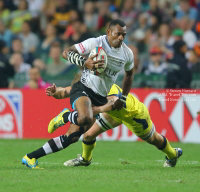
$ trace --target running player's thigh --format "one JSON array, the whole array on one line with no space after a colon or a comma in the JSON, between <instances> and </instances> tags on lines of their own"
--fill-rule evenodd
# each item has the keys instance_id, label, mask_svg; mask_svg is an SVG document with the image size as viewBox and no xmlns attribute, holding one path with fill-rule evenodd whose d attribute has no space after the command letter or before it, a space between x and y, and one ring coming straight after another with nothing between
<instances>
[{"instance_id":1,"label":"running player's thigh","mask_svg":"<svg viewBox=\"0 0 200 192\"><path fill-rule=\"evenodd\" d=\"M115 127L123 123L122 122L120 119L116 118L115 117L110 115L106 113L100 113L96 121L96 122L100 127L102 130L106 131Z\"/></svg>"},{"instance_id":2,"label":"running player's thigh","mask_svg":"<svg viewBox=\"0 0 200 192\"><path fill-rule=\"evenodd\" d=\"M65 135L69 136L71 134L75 132L77 132L82 131L80 126L74 124L70 124L70 126L68 130ZM84 126L84 128L83 133L87 132L92 126L96 120L96 118L94 118L92 123L90 125Z\"/></svg>"},{"instance_id":3,"label":"running player's thigh","mask_svg":"<svg viewBox=\"0 0 200 192\"><path fill-rule=\"evenodd\" d=\"M122 122L122 121L117 118L114 117L106 113L102 113L102 116L111 124L113 128L118 126L123 123Z\"/></svg>"},{"instance_id":4,"label":"running player's thigh","mask_svg":"<svg viewBox=\"0 0 200 192\"><path fill-rule=\"evenodd\" d=\"M90 98L86 96L82 96L78 98L75 104L77 106L75 106L79 116L86 116L91 117L93 115L92 108L92 104Z\"/></svg>"}]
</instances>

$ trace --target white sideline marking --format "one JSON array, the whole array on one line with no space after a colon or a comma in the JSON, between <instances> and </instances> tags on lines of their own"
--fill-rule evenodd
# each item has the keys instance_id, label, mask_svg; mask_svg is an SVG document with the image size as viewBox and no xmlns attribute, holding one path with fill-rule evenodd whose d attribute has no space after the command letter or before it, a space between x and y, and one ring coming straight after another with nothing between
<instances>
[{"instance_id":1,"label":"white sideline marking","mask_svg":"<svg viewBox=\"0 0 200 192\"><path fill-rule=\"evenodd\" d=\"M155 161L161 163L159 162L164 162L164 160L155 160Z\"/></svg>"},{"instance_id":2,"label":"white sideline marking","mask_svg":"<svg viewBox=\"0 0 200 192\"><path fill-rule=\"evenodd\" d=\"M180 183L181 181L181 179L177 180L166 180L166 182L171 182Z\"/></svg>"},{"instance_id":3,"label":"white sideline marking","mask_svg":"<svg viewBox=\"0 0 200 192\"><path fill-rule=\"evenodd\" d=\"M124 161L124 159L117 159L120 161Z\"/></svg>"},{"instance_id":4,"label":"white sideline marking","mask_svg":"<svg viewBox=\"0 0 200 192\"><path fill-rule=\"evenodd\" d=\"M61 164L63 163L58 163L46 162L39 162L39 164ZM95 163L90 163L93 164L100 164L97 162Z\"/></svg>"},{"instance_id":5,"label":"white sideline marking","mask_svg":"<svg viewBox=\"0 0 200 192\"><path fill-rule=\"evenodd\" d=\"M179 163L184 164L198 164L200 162L198 161L186 161L182 160L184 161L179 161Z\"/></svg>"},{"instance_id":6,"label":"white sideline marking","mask_svg":"<svg viewBox=\"0 0 200 192\"><path fill-rule=\"evenodd\" d=\"M62 163L57 163L45 162L39 162L39 164L60 164Z\"/></svg>"}]
</instances>

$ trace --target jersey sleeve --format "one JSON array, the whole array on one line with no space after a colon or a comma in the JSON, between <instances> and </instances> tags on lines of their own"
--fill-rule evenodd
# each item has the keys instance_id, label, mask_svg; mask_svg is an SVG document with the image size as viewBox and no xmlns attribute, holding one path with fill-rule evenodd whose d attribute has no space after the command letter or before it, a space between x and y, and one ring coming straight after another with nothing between
<instances>
[{"instance_id":1,"label":"jersey sleeve","mask_svg":"<svg viewBox=\"0 0 200 192\"><path fill-rule=\"evenodd\" d=\"M98 47L98 39L96 38L90 38L80 43L74 45L78 51L80 55L86 55L90 53L92 49L95 49L93 48Z\"/></svg>"},{"instance_id":2,"label":"jersey sleeve","mask_svg":"<svg viewBox=\"0 0 200 192\"><path fill-rule=\"evenodd\" d=\"M128 59L126 64L125 65L124 70L126 71L130 71L134 66L134 56L132 50L129 49L128 55Z\"/></svg>"}]
</instances>

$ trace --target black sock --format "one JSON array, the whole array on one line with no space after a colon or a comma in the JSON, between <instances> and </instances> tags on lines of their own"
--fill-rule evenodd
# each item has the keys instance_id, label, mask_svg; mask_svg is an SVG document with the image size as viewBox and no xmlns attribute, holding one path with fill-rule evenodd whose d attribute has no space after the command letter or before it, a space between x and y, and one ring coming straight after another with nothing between
<instances>
[{"instance_id":1,"label":"black sock","mask_svg":"<svg viewBox=\"0 0 200 192\"><path fill-rule=\"evenodd\" d=\"M32 152L28 154L27 153L28 158L33 159L31 158L36 158L37 159L41 157L46 155L45 151L44 150L42 146L41 148L37 149L37 150Z\"/></svg>"},{"instance_id":2,"label":"black sock","mask_svg":"<svg viewBox=\"0 0 200 192\"><path fill-rule=\"evenodd\" d=\"M163 144L159 149L159 150L163 150L166 146L167 145L167 141L165 137L162 135L162 136L164 140Z\"/></svg>"},{"instance_id":3,"label":"black sock","mask_svg":"<svg viewBox=\"0 0 200 192\"><path fill-rule=\"evenodd\" d=\"M35 158L37 159L42 157L48 154L54 153L59 151L63 149L63 145L61 139L61 137L67 137L63 135L64 136L60 136L52 139L47 142L43 145L44 146L40 148L35 151L32 152L26 155L30 158Z\"/></svg>"},{"instance_id":4,"label":"black sock","mask_svg":"<svg viewBox=\"0 0 200 192\"><path fill-rule=\"evenodd\" d=\"M74 124L78 125L78 121L77 120L78 116L78 112L76 111L72 111L74 112L67 112L63 114L63 118L65 123L69 122L69 121Z\"/></svg>"}]
</instances>

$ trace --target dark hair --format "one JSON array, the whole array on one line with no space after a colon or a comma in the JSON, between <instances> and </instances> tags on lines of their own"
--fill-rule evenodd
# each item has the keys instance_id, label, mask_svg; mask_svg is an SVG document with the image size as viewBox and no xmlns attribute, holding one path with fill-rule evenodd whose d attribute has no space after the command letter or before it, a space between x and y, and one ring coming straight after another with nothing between
<instances>
[{"instance_id":1,"label":"dark hair","mask_svg":"<svg viewBox=\"0 0 200 192\"><path fill-rule=\"evenodd\" d=\"M24 23L28 24L31 29L31 21L30 20L26 20L22 23Z\"/></svg>"},{"instance_id":2,"label":"dark hair","mask_svg":"<svg viewBox=\"0 0 200 192\"><path fill-rule=\"evenodd\" d=\"M12 42L16 40L18 40L22 42L21 38L20 38L16 36L12 38Z\"/></svg>"},{"instance_id":3,"label":"dark hair","mask_svg":"<svg viewBox=\"0 0 200 192\"><path fill-rule=\"evenodd\" d=\"M125 27L126 25L122 20L116 19L117 20L112 20L109 25L109 29L110 28L113 26L120 25L121 27Z\"/></svg>"}]
</instances>

